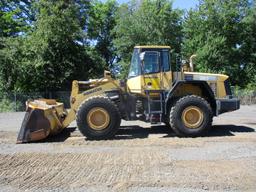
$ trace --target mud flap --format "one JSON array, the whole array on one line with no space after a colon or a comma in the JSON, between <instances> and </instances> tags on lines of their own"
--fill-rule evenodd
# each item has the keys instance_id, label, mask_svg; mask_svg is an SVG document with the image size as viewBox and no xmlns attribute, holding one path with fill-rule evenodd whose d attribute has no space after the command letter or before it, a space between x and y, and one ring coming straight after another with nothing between
<instances>
[{"instance_id":1,"label":"mud flap","mask_svg":"<svg viewBox=\"0 0 256 192\"><path fill-rule=\"evenodd\" d=\"M36 141L41 140L45 138L49 135L51 127L49 120L45 117L44 111L45 110L28 108L27 110L20 129L17 139L17 143L26 143L32 141Z\"/></svg>"}]
</instances>

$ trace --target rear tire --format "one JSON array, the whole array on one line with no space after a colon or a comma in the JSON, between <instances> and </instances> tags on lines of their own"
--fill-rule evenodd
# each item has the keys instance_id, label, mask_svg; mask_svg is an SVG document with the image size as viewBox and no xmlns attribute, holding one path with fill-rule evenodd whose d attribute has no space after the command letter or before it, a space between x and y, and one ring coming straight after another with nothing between
<instances>
[{"instance_id":1,"label":"rear tire","mask_svg":"<svg viewBox=\"0 0 256 192\"><path fill-rule=\"evenodd\" d=\"M78 128L83 135L87 137L87 139L96 140L109 139L113 137L117 131L120 125L121 121L120 115L118 109L113 102L106 97L102 96L96 96L98 97L94 97L90 98L80 105L80 106L77 113L77 117L76 119Z\"/></svg>"},{"instance_id":2,"label":"rear tire","mask_svg":"<svg viewBox=\"0 0 256 192\"><path fill-rule=\"evenodd\" d=\"M201 136L208 132L211 127L212 121L212 117L213 117L211 108L208 102L204 99L198 96L193 95L189 95L181 98L173 105L170 111L170 124L175 133L179 136L184 137L192 137Z\"/></svg>"}]
</instances>

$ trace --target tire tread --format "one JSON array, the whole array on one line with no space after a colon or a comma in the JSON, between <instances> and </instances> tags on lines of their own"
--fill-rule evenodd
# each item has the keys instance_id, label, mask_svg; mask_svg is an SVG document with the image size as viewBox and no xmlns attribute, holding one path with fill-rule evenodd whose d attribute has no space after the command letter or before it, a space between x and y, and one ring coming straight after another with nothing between
<instances>
[{"instance_id":1,"label":"tire tread","mask_svg":"<svg viewBox=\"0 0 256 192\"><path fill-rule=\"evenodd\" d=\"M77 126L80 132L89 139L101 140L113 138L116 133L120 125L121 121L120 113L118 108L114 102L104 95L96 95L98 96L93 96L83 101L80 105L77 111L76 118ZM85 130L84 123L83 125L84 120L81 114L82 111L85 110L86 106L92 102L96 99L97 103L106 105L106 108L111 108L112 106L115 111L117 116L117 117L114 118L117 120L114 125L114 127L111 131L107 132L107 134L99 136L95 136L91 135L87 128ZM112 115L111 113L110 115Z\"/></svg>"},{"instance_id":2,"label":"tire tread","mask_svg":"<svg viewBox=\"0 0 256 192\"><path fill-rule=\"evenodd\" d=\"M211 107L209 103L203 98L199 96L195 95L187 95L189 96L185 96L177 100L171 108L170 113L170 125L173 130L178 136L183 137L187 137L192 135L188 135L180 130L179 127L176 126L175 119L173 117L177 110L177 108L179 108L181 104L187 100L193 100L195 98L197 99L205 105L208 109L209 112L210 110L210 122L209 120L208 124L205 129L198 134L196 135L199 136L200 136L206 133L210 128L212 124L212 116L213 116Z\"/></svg>"}]
</instances>

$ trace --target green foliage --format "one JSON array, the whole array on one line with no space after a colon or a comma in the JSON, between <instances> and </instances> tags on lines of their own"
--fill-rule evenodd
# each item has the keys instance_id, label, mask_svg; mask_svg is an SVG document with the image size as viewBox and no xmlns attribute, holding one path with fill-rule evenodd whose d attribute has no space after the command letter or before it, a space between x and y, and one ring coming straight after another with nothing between
<instances>
[{"instance_id":1,"label":"green foliage","mask_svg":"<svg viewBox=\"0 0 256 192\"><path fill-rule=\"evenodd\" d=\"M16 88L16 84L18 81L22 57L22 43L23 38L21 37L10 37L6 38L2 38L2 49L0 49L0 90L4 91L15 90Z\"/></svg>"},{"instance_id":2,"label":"green foliage","mask_svg":"<svg viewBox=\"0 0 256 192\"><path fill-rule=\"evenodd\" d=\"M2 98L0 101L0 112L8 112L15 111L15 102L13 102L6 98Z\"/></svg>"},{"instance_id":3,"label":"green foliage","mask_svg":"<svg viewBox=\"0 0 256 192\"><path fill-rule=\"evenodd\" d=\"M98 78L108 66L113 72L122 69L121 78L126 78L133 47L137 45L170 45L175 53L182 53L187 58L191 55L197 53L196 69L200 71L222 73L230 75L233 84L237 84L242 88L255 89L256 75L256 5L247 0L201 0L199 6L195 9L185 13L181 10L173 9L171 0L134 0L120 5L114 0L101 1L97 0L90 1L86 0L69 0L65 1L59 0L39 0L35 1L21 0L0 0L0 91L46 91L69 90L73 79L84 80L91 78ZM171 61L175 63L174 55Z\"/></svg>"},{"instance_id":4,"label":"green foliage","mask_svg":"<svg viewBox=\"0 0 256 192\"><path fill-rule=\"evenodd\" d=\"M116 59L117 59L116 50L113 44L114 34L112 33L111 32L116 24L116 19L115 19L118 6L115 0L109 0L104 3L100 1L96 0L94 0L93 2L92 0L91 8L89 14L88 31L88 35L91 40L92 41L96 43L95 47L97 51L104 59L106 63L111 68L113 64Z\"/></svg>"},{"instance_id":5,"label":"green foliage","mask_svg":"<svg viewBox=\"0 0 256 192\"><path fill-rule=\"evenodd\" d=\"M66 3L62 1L56 1L54 2L41 0L37 5L38 11L37 19L34 30L25 42L24 51L26 60L24 60L24 65L25 69L24 72L31 78L26 78L23 85L29 85L29 87L23 87L23 89L29 89L54 90L59 89L69 82L74 75L81 76L80 72L86 72L86 66L84 63L86 59L85 51L81 45L76 41L81 38L82 34L77 13L77 6L73 3ZM30 82L25 82L29 79Z\"/></svg>"},{"instance_id":6,"label":"green foliage","mask_svg":"<svg viewBox=\"0 0 256 192\"><path fill-rule=\"evenodd\" d=\"M22 104L18 101L15 101L13 98L13 100L8 97L5 95L1 95L0 106L0 112L7 112L18 111L22 108Z\"/></svg>"},{"instance_id":7,"label":"green foliage","mask_svg":"<svg viewBox=\"0 0 256 192\"><path fill-rule=\"evenodd\" d=\"M244 86L253 78L251 77L247 78L248 74L248 68L252 68L252 63L256 64L255 56L253 57L255 53L255 41L255 28L253 30L251 25L255 25L255 18L254 23L250 12L251 6L248 2L248 0L235 0L231 1L225 0L226 1L218 0L202 0L200 6L195 10L191 10L187 13L183 29L184 33L183 54L187 56L197 53L196 67L200 71L204 71L220 73L225 73L231 76L232 83ZM248 49L249 46L252 50ZM252 73L255 74L256 70Z\"/></svg>"},{"instance_id":8,"label":"green foliage","mask_svg":"<svg viewBox=\"0 0 256 192\"><path fill-rule=\"evenodd\" d=\"M116 36L114 43L117 48L119 56L122 58L122 62L119 63L123 66L124 71L123 76L126 76L128 63L130 62L131 54L132 50L135 45L171 45L176 52L180 52L181 28L181 17L182 13L180 10L176 10L172 8L172 2L168 0L146 0L138 2L137 1L133 1L128 4L124 4L119 7L118 13L117 24L113 32Z\"/></svg>"},{"instance_id":9,"label":"green foliage","mask_svg":"<svg viewBox=\"0 0 256 192\"><path fill-rule=\"evenodd\" d=\"M23 0L20 1L16 0L1 0L0 3L0 27L1 25L0 32L0 37L3 37L16 36L20 33L24 33L29 30L30 26L31 25L28 25L34 18L32 5L31 7L31 1Z\"/></svg>"},{"instance_id":10,"label":"green foliage","mask_svg":"<svg viewBox=\"0 0 256 192\"><path fill-rule=\"evenodd\" d=\"M255 37L256 31L256 3L249 11L248 15L244 19L242 25L243 23L243 32L241 36L241 44L240 53L242 61L242 68L244 72L245 75L246 73L246 80L243 84L247 87L250 86L254 87L254 90L256 90L256 35ZM237 82L237 84L241 84L241 82ZM239 78L242 79L243 77Z\"/></svg>"},{"instance_id":11,"label":"green foliage","mask_svg":"<svg viewBox=\"0 0 256 192\"><path fill-rule=\"evenodd\" d=\"M37 19L35 23L35 28L25 42L23 48L24 56L22 68L22 72L23 74L19 80L21 89L24 90L33 90L37 91L44 90L50 91L51 90L58 90L60 89L65 90L70 89L71 83L73 79L82 80L95 76L103 72L104 67L103 63L95 60L95 52L93 56L90 50L87 54L87 46L82 43L85 35L82 30L80 21L79 8L73 1L69 2L55 1L54 2L41 0L36 6L38 10Z\"/></svg>"}]
</instances>

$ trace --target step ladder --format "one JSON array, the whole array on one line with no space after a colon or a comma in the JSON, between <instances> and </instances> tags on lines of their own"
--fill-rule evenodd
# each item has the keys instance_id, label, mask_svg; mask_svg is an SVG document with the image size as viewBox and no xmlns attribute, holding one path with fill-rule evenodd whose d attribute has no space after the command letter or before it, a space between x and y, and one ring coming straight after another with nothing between
<instances>
[{"instance_id":1,"label":"step ladder","mask_svg":"<svg viewBox=\"0 0 256 192\"><path fill-rule=\"evenodd\" d=\"M153 121L153 116L157 114L159 114L159 122L162 122L162 115L164 112L165 94L165 90L145 90L146 96L147 96L148 104L147 117L145 118L151 122L149 123L155 123L157 122ZM156 102L157 103L160 105L160 110L152 110L153 106ZM159 93L159 98L156 100L152 99L151 94L156 94L154 93Z\"/></svg>"}]
</instances>

